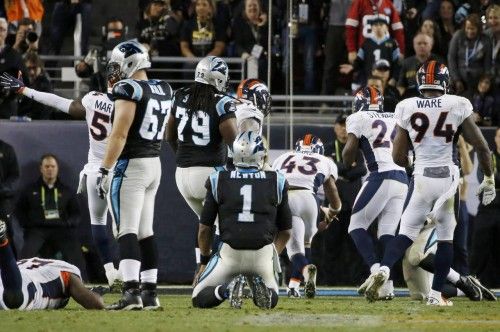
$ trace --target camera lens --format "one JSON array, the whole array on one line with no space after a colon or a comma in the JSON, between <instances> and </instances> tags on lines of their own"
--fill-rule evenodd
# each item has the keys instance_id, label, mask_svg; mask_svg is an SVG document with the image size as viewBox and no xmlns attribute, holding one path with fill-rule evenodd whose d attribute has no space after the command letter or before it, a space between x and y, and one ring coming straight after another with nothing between
<instances>
[{"instance_id":1,"label":"camera lens","mask_svg":"<svg viewBox=\"0 0 500 332\"><path fill-rule=\"evenodd\" d=\"M38 36L36 32L32 31L29 31L26 36L26 39L30 42L32 43L37 41L38 40Z\"/></svg>"}]
</instances>

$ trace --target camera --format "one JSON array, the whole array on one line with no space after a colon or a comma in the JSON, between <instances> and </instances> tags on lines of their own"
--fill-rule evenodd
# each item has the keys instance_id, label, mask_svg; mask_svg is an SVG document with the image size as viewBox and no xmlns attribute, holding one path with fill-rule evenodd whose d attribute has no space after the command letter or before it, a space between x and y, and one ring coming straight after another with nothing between
<instances>
[{"instance_id":1,"label":"camera","mask_svg":"<svg viewBox=\"0 0 500 332\"><path fill-rule=\"evenodd\" d=\"M29 43L33 43L37 41L38 40L38 36L36 32L34 31L28 31L26 35L26 41Z\"/></svg>"}]
</instances>

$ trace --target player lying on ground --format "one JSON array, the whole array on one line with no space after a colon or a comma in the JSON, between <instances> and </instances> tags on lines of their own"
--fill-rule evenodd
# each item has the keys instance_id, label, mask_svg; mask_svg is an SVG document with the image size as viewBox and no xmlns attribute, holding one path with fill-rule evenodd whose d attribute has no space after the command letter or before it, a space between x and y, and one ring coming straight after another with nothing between
<instances>
[{"instance_id":1,"label":"player lying on ground","mask_svg":"<svg viewBox=\"0 0 500 332\"><path fill-rule=\"evenodd\" d=\"M201 255L201 264L199 278L192 295L193 307L208 308L220 305L224 300L229 299L233 307L240 308L242 301L241 296L245 280L247 280L252 291L254 304L261 308L274 308L278 301L278 287L275 276L275 265L279 265L277 254L283 250L290 236L291 222L291 215L288 203L287 183L283 175L275 171L263 171L265 148L261 138L256 132L242 132L233 144L235 171L218 171L212 174L207 182L207 193L200 221L199 240ZM219 218L220 234L222 242L219 251L210 256L210 250L212 242L212 230L217 214ZM233 278L241 274L247 279L238 278L230 290L229 285Z\"/></svg>"},{"instance_id":2,"label":"player lying on ground","mask_svg":"<svg viewBox=\"0 0 500 332\"><path fill-rule=\"evenodd\" d=\"M403 274L412 298L420 300L425 299L431 288L434 266L435 255L437 247L437 240L436 229L433 223L428 220L428 224L424 228L410 248L406 252L402 262ZM489 301L496 301L496 297L494 293L482 285L478 279L472 276L465 276L461 275L453 269L451 269L447 276L447 281L443 287L442 293L443 297L447 299L458 296L466 296L472 301L488 300Z\"/></svg>"},{"instance_id":3,"label":"player lying on ground","mask_svg":"<svg viewBox=\"0 0 500 332\"><path fill-rule=\"evenodd\" d=\"M358 194L354 203L348 231L358 251L371 273L378 270L380 259L376 253L372 237L367 231L371 224L377 219L377 239L383 249L392 238L393 240L400 219L408 189L408 179L405 169L395 164L392 158L392 138L395 131L396 120L393 113L384 112L382 94L374 87L365 87L357 93L353 102L353 109L354 113L347 118L346 125L348 136L346 145L342 153L345 166L349 167L355 162L359 147L362 151L370 173ZM379 291L379 298L390 299L394 298L394 289L392 279L391 276ZM358 291L363 295L367 285L363 284Z\"/></svg>"},{"instance_id":4,"label":"player lying on ground","mask_svg":"<svg viewBox=\"0 0 500 332\"><path fill-rule=\"evenodd\" d=\"M295 151L287 152L278 157L273 164L273 168L283 173L289 184L289 203L292 215L292 236L286 247L288 256L292 264L292 272L288 287L288 296L295 298L301 297L299 290L300 282L304 280L304 293L307 298L314 298L316 289L316 278L317 270L315 265L310 263L306 256L306 249L310 250L312 239L317 232L318 205L316 195L319 188L323 186L326 197L330 203L325 219L330 223L341 208L341 202L335 182L338 177L337 168L332 159L324 156L324 149L322 141L317 137L307 133L303 138L298 139L295 146Z\"/></svg>"},{"instance_id":5,"label":"player lying on ground","mask_svg":"<svg viewBox=\"0 0 500 332\"><path fill-rule=\"evenodd\" d=\"M0 290L0 309L17 309L22 310L55 309L65 308L71 297L86 309L104 309L102 298L86 288L81 279L80 270L75 266L60 260L33 258L22 260L17 263L8 241L6 223L0 219L0 275L1 279Z\"/></svg>"},{"instance_id":6,"label":"player lying on ground","mask_svg":"<svg viewBox=\"0 0 500 332\"><path fill-rule=\"evenodd\" d=\"M18 79L4 72L0 78L0 85L4 88L15 92L42 104L52 107L77 119L86 119L88 129L89 143L88 162L80 173L80 182L78 188L78 193L87 193L87 197L93 238L104 266L105 273L110 287L112 291L121 291L121 278L113 263L114 259L111 246L112 241L107 231L107 218L108 206L107 201L99 198L96 189L96 180L107 142L111 129L111 116L114 109L114 104L107 94L96 91L91 91L84 96L81 101L67 99L53 94L38 91L25 86L21 78ZM107 79L109 89L120 79L110 74Z\"/></svg>"}]
</instances>

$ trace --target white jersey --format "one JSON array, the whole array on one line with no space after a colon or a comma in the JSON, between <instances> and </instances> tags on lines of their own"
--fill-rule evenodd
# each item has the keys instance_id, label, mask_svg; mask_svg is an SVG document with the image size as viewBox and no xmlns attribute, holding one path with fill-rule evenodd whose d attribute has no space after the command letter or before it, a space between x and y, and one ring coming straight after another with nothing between
<instances>
[{"instance_id":1,"label":"white jersey","mask_svg":"<svg viewBox=\"0 0 500 332\"><path fill-rule=\"evenodd\" d=\"M372 111L361 111L353 114L348 117L346 121L346 131L356 136L359 140L359 146L362 151L366 161L369 172L383 172L396 170L399 171L404 171L404 169L394 163L392 156L392 149L393 147L392 140L395 134L395 127L396 121L393 113L383 113Z\"/></svg>"},{"instance_id":2,"label":"white jersey","mask_svg":"<svg viewBox=\"0 0 500 332\"><path fill-rule=\"evenodd\" d=\"M260 110L249 101L245 100L238 100L242 103L236 103L236 109L235 116L236 114L237 127L239 132L248 131L256 131L260 135L262 135L262 130L264 115ZM247 120L255 120L248 124Z\"/></svg>"},{"instance_id":3,"label":"white jersey","mask_svg":"<svg viewBox=\"0 0 500 332\"><path fill-rule=\"evenodd\" d=\"M86 167L90 165L96 165L95 167L99 167L104 156L109 134L111 131L111 117L114 107L113 101L104 93L93 91L88 93L82 98L81 102L86 111L86 119L89 130L89 141L88 164Z\"/></svg>"},{"instance_id":4,"label":"white jersey","mask_svg":"<svg viewBox=\"0 0 500 332\"><path fill-rule=\"evenodd\" d=\"M23 304L18 308L21 310L56 309L64 307L68 302L70 297L68 288L70 275L73 274L81 278L80 271L77 267L61 260L43 259L37 257L18 261L18 266L21 274L22 280ZM0 304L4 310L7 308L3 301L3 297L0 297ZM0 279L0 287L3 294L3 286Z\"/></svg>"},{"instance_id":5,"label":"white jersey","mask_svg":"<svg viewBox=\"0 0 500 332\"><path fill-rule=\"evenodd\" d=\"M273 164L273 169L281 171L285 175L286 179L291 187L298 187L307 189L315 193L317 192L318 188L332 176L337 180L338 174L338 170L332 159L329 158L317 153L310 153L310 154L292 151L283 154L276 159Z\"/></svg>"},{"instance_id":6,"label":"white jersey","mask_svg":"<svg viewBox=\"0 0 500 332\"><path fill-rule=\"evenodd\" d=\"M397 104L394 116L398 125L402 128L408 131L415 153L415 170L414 174L423 174L424 167L449 166L453 166L457 162L455 152L454 154L455 133L464 120L472 114L473 107L467 99L459 96L446 94L439 97L433 98L415 97L404 100Z\"/></svg>"}]
</instances>

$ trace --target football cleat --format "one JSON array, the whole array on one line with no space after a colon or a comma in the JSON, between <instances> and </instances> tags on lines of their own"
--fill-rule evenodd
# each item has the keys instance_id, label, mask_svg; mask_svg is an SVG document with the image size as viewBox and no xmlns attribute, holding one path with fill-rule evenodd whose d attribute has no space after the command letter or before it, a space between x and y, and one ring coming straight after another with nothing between
<instances>
[{"instance_id":1,"label":"football cleat","mask_svg":"<svg viewBox=\"0 0 500 332\"><path fill-rule=\"evenodd\" d=\"M0 221L0 243L4 243L8 239L7 234L7 226L5 221L1 220Z\"/></svg>"},{"instance_id":2,"label":"football cleat","mask_svg":"<svg viewBox=\"0 0 500 332\"><path fill-rule=\"evenodd\" d=\"M429 296L427 300L427 301L426 305L431 306L453 306L453 302L449 300L442 297L438 298L433 296Z\"/></svg>"},{"instance_id":3,"label":"football cleat","mask_svg":"<svg viewBox=\"0 0 500 332\"><path fill-rule=\"evenodd\" d=\"M102 297L110 291L108 287L104 287L104 286L99 285L91 288L90 289L91 291L97 294Z\"/></svg>"},{"instance_id":4,"label":"football cleat","mask_svg":"<svg viewBox=\"0 0 500 332\"><path fill-rule=\"evenodd\" d=\"M243 290L246 284L246 277L242 275L238 275L233 281L229 287L229 302L231 307L237 309L241 309L243 301Z\"/></svg>"},{"instance_id":5,"label":"football cleat","mask_svg":"<svg viewBox=\"0 0 500 332\"><path fill-rule=\"evenodd\" d=\"M304 275L308 277L304 279L305 284L304 289L304 293L306 298L314 298L316 294L316 281L317 269L315 265L314 264L310 264L305 267L307 269L307 273Z\"/></svg>"},{"instance_id":6,"label":"football cleat","mask_svg":"<svg viewBox=\"0 0 500 332\"><path fill-rule=\"evenodd\" d=\"M497 298L495 294L490 290L481 284L479 280L475 277L471 276L466 277L476 286L479 288L482 294L483 299L489 301L497 301Z\"/></svg>"},{"instance_id":7,"label":"football cleat","mask_svg":"<svg viewBox=\"0 0 500 332\"><path fill-rule=\"evenodd\" d=\"M388 280L380 289L378 295L378 300L393 300L395 296L394 292L394 288L392 282L393 281Z\"/></svg>"},{"instance_id":8,"label":"football cleat","mask_svg":"<svg viewBox=\"0 0 500 332\"><path fill-rule=\"evenodd\" d=\"M249 285L252 291L253 297L253 301L256 306L262 309L270 309L272 300L271 295L271 291L263 281L262 277L258 276L254 276L248 279Z\"/></svg>"},{"instance_id":9,"label":"football cleat","mask_svg":"<svg viewBox=\"0 0 500 332\"><path fill-rule=\"evenodd\" d=\"M152 290L145 290L143 289L140 294L142 301L144 310L150 310L152 311L161 309L160 301L159 300L156 291Z\"/></svg>"},{"instance_id":10,"label":"football cleat","mask_svg":"<svg viewBox=\"0 0 500 332\"><path fill-rule=\"evenodd\" d=\"M299 290L296 288L287 288L287 294L289 298L301 298L301 296Z\"/></svg>"},{"instance_id":11,"label":"football cleat","mask_svg":"<svg viewBox=\"0 0 500 332\"><path fill-rule=\"evenodd\" d=\"M110 305L106 307L106 310L141 310L143 307L140 290L134 288L132 289L124 290L122 294L122 298L117 302Z\"/></svg>"},{"instance_id":12,"label":"football cleat","mask_svg":"<svg viewBox=\"0 0 500 332\"><path fill-rule=\"evenodd\" d=\"M377 300L379 295L379 291L383 285L388 281L389 275L385 270L379 270L378 272L373 275L373 279L371 283L367 286L365 293L365 296L369 302L373 302Z\"/></svg>"},{"instance_id":13,"label":"football cleat","mask_svg":"<svg viewBox=\"0 0 500 332\"><path fill-rule=\"evenodd\" d=\"M357 291L359 295L365 295L366 290L367 288L373 281L374 274L371 274L363 283L358 289Z\"/></svg>"},{"instance_id":14,"label":"football cleat","mask_svg":"<svg viewBox=\"0 0 500 332\"><path fill-rule=\"evenodd\" d=\"M459 289L472 301L481 301L483 297L482 293L481 288L476 285L471 279L469 276L460 276L459 280L457 281L456 286Z\"/></svg>"}]
</instances>

